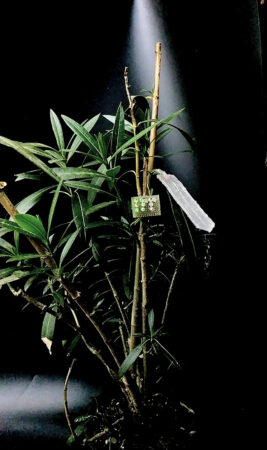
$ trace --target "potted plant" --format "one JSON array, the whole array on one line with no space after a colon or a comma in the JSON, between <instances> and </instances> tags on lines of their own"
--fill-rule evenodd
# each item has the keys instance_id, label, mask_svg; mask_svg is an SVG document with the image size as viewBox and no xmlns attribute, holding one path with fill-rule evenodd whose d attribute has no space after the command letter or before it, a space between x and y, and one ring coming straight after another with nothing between
<instances>
[{"instance_id":1,"label":"potted plant","mask_svg":"<svg viewBox=\"0 0 267 450\"><path fill-rule=\"evenodd\" d=\"M9 288L11 292L43 311L42 339L51 353L58 321L63 324L62 329L69 330L64 345L70 366L66 379L64 394L64 405L71 436L68 443L80 443L89 448L130 448L135 441L135 448L173 448L180 442L186 442L189 432L181 424L183 414L189 414L190 423L194 412L184 404L170 399L167 393L168 375L173 368L181 369L178 356L168 346L174 337L169 334L167 315L179 271L188 270L187 248L184 243L183 228L187 234L189 228L180 206L193 221L200 209L174 176L170 176L154 167L156 145L170 130L171 120L183 111L178 111L164 119L158 120L158 113L161 47L159 42L156 49L155 79L154 90L149 98L134 97L130 91L127 67L124 74L127 103L126 109L120 104L115 115L103 117L99 114L81 124L63 114L62 121L73 133L67 143L59 117L51 110L50 119L58 148L36 143L22 143L0 136L0 143L17 151L33 165L34 169L17 175L16 181L31 180L32 192L14 206L7 195L5 181L1 182L0 201L8 216L0 220L0 238L1 256L6 265L0 271L0 284ZM79 345L83 345L98 360L116 388L112 396L107 395L95 410L77 419L75 424L68 409L67 386ZM211 220L204 215L208 233L214 227ZM105 123L106 131L95 131L100 120ZM147 440L147 425L151 428L154 437ZM164 428L163 417L168 418L168 429ZM32 208L37 209L39 215L29 214ZM36 190L35 183L41 183L42 187Z\"/></svg>"}]
</instances>

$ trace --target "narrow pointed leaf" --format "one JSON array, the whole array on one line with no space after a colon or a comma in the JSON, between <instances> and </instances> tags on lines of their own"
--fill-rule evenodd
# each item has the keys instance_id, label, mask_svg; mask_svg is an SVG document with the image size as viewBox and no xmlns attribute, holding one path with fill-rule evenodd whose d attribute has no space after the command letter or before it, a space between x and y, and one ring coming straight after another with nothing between
<instances>
[{"instance_id":1,"label":"narrow pointed leaf","mask_svg":"<svg viewBox=\"0 0 267 450\"><path fill-rule=\"evenodd\" d=\"M45 229L40 219L40 218L33 216L29 214L16 214L15 216L15 220L18 225L25 231L33 234L44 243L47 243L47 238Z\"/></svg>"},{"instance_id":2,"label":"narrow pointed leaf","mask_svg":"<svg viewBox=\"0 0 267 450\"><path fill-rule=\"evenodd\" d=\"M40 255L35 253L33 254L23 254L15 255L9 258L6 262L22 261L26 260L35 259L37 258L40 259Z\"/></svg>"},{"instance_id":3,"label":"narrow pointed leaf","mask_svg":"<svg viewBox=\"0 0 267 450\"><path fill-rule=\"evenodd\" d=\"M62 180L69 180L85 178L92 178L96 176L96 175L99 176L99 174L96 170L84 168L82 167L66 167L64 168L55 168L53 169L57 176ZM101 175L105 178L106 178L106 175Z\"/></svg>"},{"instance_id":4,"label":"narrow pointed leaf","mask_svg":"<svg viewBox=\"0 0 267 450\"><path fill-rule=\"evenodd\" d=\"M72 233L64 246L61 254L60 259L59 266L61 267L64 260L71 248L73 244L79 233L79 232L77 229L76 231Z\"/></svg>"},{"instance_id":5,"label":"narrow pointed leaf","mask_svg":"<svg viewBox=\"0 0 267 450\"><path fill-rule=\"evenodd\" d=\"M112 154L119 148L120 148L123 143L125 139L124 117L124 113L121 103L118 108L112 133L111 148L111 154Z\"/></svg>"},{"instance_id":6,"label":"narrow pointed leaf","mask_svg":"<svg viewBox=\"0 0 267 450\"><path fill-rule=\"evenodd\" d=\"M107 191L100 189L95 183L91 183L83 181L77 181L79 182L71 181L66 181L65 184L66 185L73 188L78 189L89 191L93 191L97 193L97 192L114 197L116 197L115 195Z\"/></svg>"},{"instance_id":7,"label":"narrow pointed leaf","mask_svg":"<svg viewBox=\"0 0 267 450\"><path fill-rule=\"evenodd\" d=\"M76 136L70 148L67 159L69 161L81 143L82 142L83 142L82 138L78 135L79 136ZM83 128L88 132L90 132L98 120L100 116L100 114L98 114L83 124Z\"/></svg>"},{"instance_id":8,"label":"narrow pointed leaf","mask_svg":"<svg viewBox=\"0 0 267 450\"><path fill-rule=\"evenodd\" d=\"M134 136L126 142L112 155L111 159L112 159L125 149L129 147L152 129L157 126L161 125L163 123L167 123L180 114L184 109L177 111L168 117L164 119L155 122L140 132L135 136Z\"/></svg>"},{"instance_id":9,"label":"narrow pointed leaf","mask_svg":"<svg viewBox=\"0 0 267 450\"><path fill-rule=\"evenodd\" d=\"M92 206L91 206L86 210L86 214L88 215L98 211L102 209L117 203L116 201L110 201L106 202L102 202L96 205Z\"/></svg>"},{"instance_id":10,"label":"narrow pointed leaf","mask_svg":"<svg viewBox=\"0 0 267 450\"><path fill-rule=\"evenodd\" d=\"M9 242L2 238L0 238L0 247L3 248L7 251L12 254L13 252L14 254L15 250L14 246L9 243Z\"/></svg>"},{"instance_id":11,"label":"narrow pointed leaf","mask_svg":"<svg viewBox=\"0 0 267 450\"><path fill-rule=\"evenodd\" d=\"M97 144L97 142L93 136L87 131L85 127L81 125L77 122L70 118L66 116L62 115L62 117L64 121L75 134L80 137L80 138L88 147L94 154L99 154L99 150Z\"/></svg>"},{"instance_id":12,"label":"narrow pointed leaf","mask_svg":"<svg viewBox=\"0 0 267 450\"><path fill-rule=\"evenodd\" d=\"M22 143L15 141L13 141L2 136L0 136L0 144L1 144L14 149L15 150L31 162L36 166L43 170L46 174L57 181L59 181L58 177L57 176L50 167L45 164L44 162L34 155L32 151L26 146Z\"/></svg>"},{"instance_id":13,"label":"narrow pointed leaf","mask_svg":"<svg viewBox=\"0 0 267 450\"><path fill-rule=\"evenodd\" d=\"M10 221L6 219L0 219L0 227L1 227L5 230L10 231L14 231L25 235L31 237L36 238L39 236L37 236L33 233L25 230L16 223L12 221Z\"/></svg>"},{"instance_id":14,"label":"narrow pointed leaf","mask_svg":"<svg viewBox=\"0 0 267 450\"><path fill-rule=\"evenodd\" d=\"M59 120L57 115L56 115L52 109L50 109L50 118L52 126L53 131L56 139L57 144L59 149L64 149L65 147L64 137L62 127Z\"/></svg>"},{"instance_id":15,"label":"narrow pointed leaf","mask_svg":"<svg viewBox=\"0 0 267 450\"><path fill-rule=\"evenodd\" d=\"M41 334L41 339L48 349L48 350L51 355L51 349L55 331L56 320L55 316L48 312L47 312L44 317L42 325ZM57 310L57 306L53 304L49 306L55 311Z\"/></svg>"},{"instance_id":16,"label":"narrow pointed leaf","mask_svg":"<svg viewBox=\"0 0 267 450\"><path fill-rule=\"evenodd\" d=\"M154 311L152 308L148 314L148 322L150 333L151 334L153 333L154 327L154 320L155 318Z\"/></svg>"},{"instance_id":17,"label":"narrow pointed leaf","mask_svg":"<svg viewBox=\"0 0 267 450\"><path fill-rule=\"evenodd\" d=\"M85 229L88 224L88 220L86 215L86 211L87 207L88 206L86 197L81 193L75 192L72 197L72 206L73 218L76 225L78 231L82 230L80 229Z\"/></svg>"},{"instance_id":18,"label":"narrow pointed leaf","mask_svg":"<svg viewBox=\"0 0 267 450\"><path fill-rule=\"evenodd\" d=\"M45 188L43 188L31 194L22 200L16 205L16 209L17 209L19 213L23 214L26 213L34 206L39 202L42 197L44 193L51 189L51 186Z\"/></svg>"},{"instance_id":19,"label":"narrow pointed leaf","mask_svg":"<svg viewBox=\"0 0 267 450\"><path fill-rule=\"evenodd\" d=\"M55 210L59 195L62 184L62 180L61 180L58 185L56 190L54 194L50 209L48 219L48 226L47 235L49 236L50 231L53 218Z\"/></svg>"},{"instance_id":20,"label":"narrow pointed leaf","mask_svg":"<svg viewBox=\"0 0 267 450\"><path fill-rule=\"evenodd\" d=\"M20 181L26 179L36 180L40 180L41 176L38 170L34 170L26 172L16 174L15 177L16 177L15 182Z\"/></svg>"},{"instance_id":21,"label":"narrow pointed leaf","mask_svg":"<svg viewBox=\"0 0 267 450\"><path fill-rule=\"evenodd\" d=\"M131 122L130 122L125 119L124 122L124 126L125 130L131 133L133 133L133 128ZM115 124L116 116L112 115L103 115L103 117L112 123Z\"/></svg>"},{"instance_id":22,"label":"narrow pointed leaf","mask_svg":"<svg viewBox=\"0 0 267 450\"><path fill-rule=\"evenodd\" d=\"M11 283L20 279L30 274L32 272L26 271L18 270L14 270L12 274L6 277L0 279L0 287L5 284L10 283Z\"/></svg>"},{"instance_id":23,"label":"narrow pointed leaf","mask_svg":"<svg viewBox=\"0 0 267 450\"><path fill-rule=\"evenodd\" d=\"M125 359L121 365L118 372L118 377L121 378L129 369L134 363L137 359L141 353L143 349L144 343L143 343L141 344L140 344L132 350L129 354Z\"/></svg>"}]
</instances>

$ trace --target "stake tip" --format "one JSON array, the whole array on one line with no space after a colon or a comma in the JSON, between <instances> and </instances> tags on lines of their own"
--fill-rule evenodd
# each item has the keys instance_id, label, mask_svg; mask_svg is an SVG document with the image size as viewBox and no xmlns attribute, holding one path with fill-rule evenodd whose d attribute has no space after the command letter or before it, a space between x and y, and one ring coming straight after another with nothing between
<instances>
[{"instance_id":1,"label":"stake tip","mask_svg":"<svg viewBox=\"0 0 267 450\"><path fill-rule=\"evenodd\" d=\"M0 189L4 189L7 185L8 184L4 181L0 181Z\"/></svg>"}]
</instances>

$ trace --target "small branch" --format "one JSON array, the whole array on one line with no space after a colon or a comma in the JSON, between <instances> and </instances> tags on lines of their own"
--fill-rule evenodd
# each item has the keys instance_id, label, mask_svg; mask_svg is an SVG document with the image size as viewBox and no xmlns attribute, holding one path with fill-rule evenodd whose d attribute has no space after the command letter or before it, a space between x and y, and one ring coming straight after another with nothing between
<instances>
[{"instance_id":1,"label":"small branch","mask_svg":"<svg viewBox=\"0 0 267 450\"><path fill-rule=\"evenodd\" d=\"M68 400L67 393L69 380L73 366L76 361L75 357L72 361L70 366L68 370L64 385L63 395L64 401L64 409L67 422L69 428L72 436L74 440L76 439L76 435L71 423L68 405Z\"/></svg>"},{"instance_id":2,"label":"small branch","mask_svg":"<svg viewBox=\"0 0 267 450\"><path fill-rule=\"evenodd\" d=\"M130 92L130 87L128 79L128 67L125 67L124 75L125 83L125 87L129 103L130 112L132 123L134 136L136 136L137 132L137 125L134 113L134 104L131 97ZM135 169L136 187L138 196L142 195L142 191L140 181L140 168L139 157L140 151L139 144L138 140L136 141L135 142Z\"/></svg>"},{"instance_id":3,"label":"small branch","mask_svg":"<svg viewBox=\"0 0 267 450\"><path fill-rule=\"evenodd\" d=\"M123 309L119 296L112 282L108 273L106 272L105 271L105 276L107 281L108 281L110 287L114 298L116 302L118 308L124 325L128 335L128 337L130 333L129 328L127 322L126 316Z\"/></svg>"},{"instance_id":4,"label":"small branch","mask_svg":"<svg viewBox=\"0 0 267 450\"><path fill-rule=\"evenodd\" d=\"M161 324L163 326L165 322L167 312L169 305L170 298L172 293L175 281L178 271L180 264L184 261L185 257L183 256L178 259L175 266L175 267L170 284L167 295L164 309L162 317Z\"/></svg>"},{"instance_id":5,"label":"small branch","mask_svg":"<svg viewBox=\"0 0 267 450\"><path fill-rule=\"evenodd\" d=\"M85 444L92 442L102 437L110 431L110 428L106 427L105 426L104 430L96 434L92 437L88 439L86 439L82 442ZM113 427L119 423L120 422L124 420L123 416L112 423L111 426Z\"/></svg>"},{"instance_id":6,"label":"small branch","mask_svg":"<svg viewBox=\"0 0 267 450\"><path fill-rule=\"evenodd\" d=\"M30 296L21 289L17 291L9 284L9 288L11 292L15 296L19 296L28 302L44 312L48 312L59 320L60 320L66 325L71 328L80 335L83 341L87 348L92 354L96 356L105 367L114 381L117 377L115 372L111 369L102 356L100 351L96 349L93 345L88 342L81 330L77 321L76 326L72 323L63 317L61 313L55 311L31 296Z\"/></svg>"}]
</instances>

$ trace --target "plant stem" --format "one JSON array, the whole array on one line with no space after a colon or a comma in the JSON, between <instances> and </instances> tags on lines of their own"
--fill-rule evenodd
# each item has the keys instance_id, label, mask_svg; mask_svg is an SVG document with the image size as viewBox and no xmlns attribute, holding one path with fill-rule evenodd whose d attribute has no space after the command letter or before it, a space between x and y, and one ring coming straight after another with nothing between
<instances>
[{"instance_id":1,"label":"plant stem","mask_svg":"<svg viewBox=\"0 0 267 450\"><path fill-rule=\"evenodd\" d=\"M73 366L76 361L75 357L72 361L70 366L68 370L64 385L63 395L64 401L64 409L67 422L69 428L72 436L74 440L76 439L76 435L71 423L68 405L68 401L67 394L69 380Z\"/></svg>"},{"instance_id":2,"label":"plant stem","mask_svg":"<svg viewBox=\"0 0 267 450\"><path fill-rule=\"evenodd\" d=\"M131 352L136 345L136 338L135 334L137 333L138 329L138 315L140 295L140 248L139 243L137 243L136 248L136 260L135 265L134 284L133 301L131 315L131 332L130 334L129 345L130 350Z\"/></svg>"},{"instance_id":3,"label":"plant stem","mask_svg":"<svg viewBox=\"0 0 267 450\"><path fill-rule=\"evenodd\" d=\"M130 112L132 123L134 136L136 136L137 125L134 113L134 104L131 97L130 92L130 87L128 79L128 67L125 67L124 75L125 83L125 87L129 103ZM135 169L136 187L138 196L142 195L142 192L140 180L140 168L139 157L140 151L139 144L138 140L136 141L135 142Z\"/></svg>"},{"instance_id":4,"label":"plant stem","mask_svg":"<svg viewBox=\"0 0 267 450\"><path fill-rule=\"evenodd\" d=\"M122 320L128 335L128 337L130 333L129 328L127 322L126 316L123 309L119 296L112 282L108 273L106 271L105 274L106 279L108 282L111 289L112 293L117 305L122 318Z\"/></svg>"}]
</instances>

